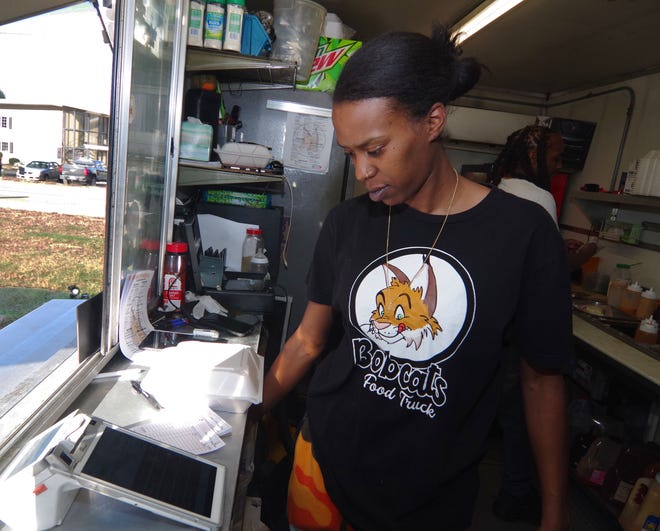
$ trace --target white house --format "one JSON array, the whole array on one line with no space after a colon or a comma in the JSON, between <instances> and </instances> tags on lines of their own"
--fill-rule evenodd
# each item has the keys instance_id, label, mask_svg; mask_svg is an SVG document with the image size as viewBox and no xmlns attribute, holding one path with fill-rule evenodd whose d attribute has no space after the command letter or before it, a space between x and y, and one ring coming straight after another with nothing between
<instances>
[{"instance_id":1,"label":"white house","mask_svg":"<svg viewBox=\"0 0 660 531\"><path fill-rule=\"evenodd\" d=\"M12 158L16 158L25 163L34 160L56 161L62 163L72 160L77 157L84 156L107 162L109 115L72 107L46 104L28 104L0 102L0 150L3 154L3 160L5 164Z\"/></svg>"}]
</instances>

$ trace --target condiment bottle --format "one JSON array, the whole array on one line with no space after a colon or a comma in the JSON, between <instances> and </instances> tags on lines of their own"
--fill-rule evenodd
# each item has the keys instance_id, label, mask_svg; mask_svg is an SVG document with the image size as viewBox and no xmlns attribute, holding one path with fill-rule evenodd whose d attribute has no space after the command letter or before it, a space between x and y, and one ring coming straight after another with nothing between
<instances>
[{"instance_id":1,"label":"condiment bottle","mask_svg":"<svg viewBox=\"0 0 660 531\"><path fill-rule=\"evenodd\" d=\"M639 477L636 481L620 514L618 520L622 528L628 529L632 526L635 519L639 513L643 502L653 478L643 477Z\"/></svg>"},{"instance_id":2,"label":"condiment bottle","mask_svg":"<svg viewBox=\"0 0 660 531\"><path fill-rule=\"evenodd\" d=\"M241 53L242 34L243 22L245 7L245 0L227 0L226 23L226 29L224 39L223 49L235 51Z\"/></svg>"},{"instance_id":3,"label":"condiment bottle","mask_svg":"<svg viewBox=\"0 0 660 531\"><path fill-rule=\"evenodd\" d=\"M654 344L658 343L658 323L651 317L642 320L638 328L635 333L634 339L636 342L648 344Z\"/></svg>"},{"instance_id":4,"label":"condiment bottle","mask_svg":"<svg viewBox=\"0 0 660 531\"><path fill-rule=\"evenodd\" d=\"M242 272L251 272L251 263L252 257L256 255L259 251L263 251L264 245L262 230L254 228L248 228L246 231L246 236L243 243L241 269Z\"/></svg>"},{"instance_id":5,"label":"condiment bottle","mask_svg":"<svg viewBox=\"0 0 660 531\"><path fill-rule=\"evenodd\" d=\"M613 273L611 276L607 292L607 301L610 306L614 308L619 308L620 306L622 295L625 290L632 279L631 277L630 264L622 264L617 264Z\"/></svg>"},{"instance_id":6,"label":"condiment bottle","mask_svg":"<svg viewBox=\"0 0 660 531\"><path fill-rule=\"evenodd\" d=\"M207 0L206 5L206 11L204 23L204 35L203 46L209 48L222 49L223 45L225 24L225 8L226 0Z\"/></svg>"},{"instance_id":7,"label":"condiment bottle","mask_svg":"<svg viewBox=\"0 0 660 531\"><path fill-rule=\"evenodd\" d=\"M620 309L628 314L635 315L635 313L639 304L642 292L642 288L637 281L632 283L622 292L620 304Z\"/></svg>"},{"instance_id":8,"label":"condiment bottle","mask_svg":"<svg viewBox=\"0 0 660 531\"><path fill-rule=\"evenodd\" d=\"M187 255L188 248L186 242L173 242L166 245L166 254L163 272L163 309L167 312L181 309L184 298L186 279Z\"/></svg>"},{"instance_id":9,"label":"condiment bottle","mask_svg":"<svg viewBox=\"0 0 660 531\"><path fill-rule=\"evenodd\" d=\"M640 301L635 314L637 318L643 319L647 317L652 316L656 309L657 305L657 296L652 287L642 292L641 296Z\"/></svg>"},{"instance_id":10,"label":"condiment bottle","mask_svg":"<svg viewBox=\"0 0 660 531\"><path fill-rule=\"evenodd\" d=\"M651 482L648 488L648 491L644 497L643 501L636 516L633 520L631 525L625 528L628 531L648 529L654 529L658 527L649 528L644 525L650 517L654 517L654 520L660 519L660 474L659 472Z\"/></svg>"}]
</instances>

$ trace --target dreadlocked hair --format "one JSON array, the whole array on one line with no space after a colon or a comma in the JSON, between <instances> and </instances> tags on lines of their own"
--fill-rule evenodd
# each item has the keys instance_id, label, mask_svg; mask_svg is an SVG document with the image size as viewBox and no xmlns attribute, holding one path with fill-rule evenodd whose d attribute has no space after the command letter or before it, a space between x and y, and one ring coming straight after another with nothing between
<instances>
[{"instance_id":1,"label":"dreadlocked hair","mask_svg":"<svg viewBox=\"0 0 660 531\"><path fill-rule=\"evenodd\" d=\"M505 146L491 167L487 181L497 187L504 175L529 181L546 190L550 190L550 175L548 171L546 156L550 138L555 132L548 127L533 125L518 130L509 135ZM533 167L529 152L536 150L536 165Z\"/></svg>"}]
</instances>

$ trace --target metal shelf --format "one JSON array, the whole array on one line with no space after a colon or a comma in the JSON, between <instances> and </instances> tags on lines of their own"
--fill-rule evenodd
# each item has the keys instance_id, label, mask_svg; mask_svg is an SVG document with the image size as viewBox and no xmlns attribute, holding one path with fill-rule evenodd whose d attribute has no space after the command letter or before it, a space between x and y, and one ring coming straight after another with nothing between
<instances>
[{"instance_id":1,"label":"metal shelf","mask_svg":"<svg viewBox=\"0 0 660 531\"><path fill-rule=\"evenodd\" d=\"M282 182L285 176L266 173L261 173L223 168L212 168L209 163L200 162L196 163L191 161L181 162L180 160L178 172L178 186L198 186L213 185L236 184L245 184L271 182Z\"/></svg>"},{"instance_id":2,"label":"metal shelf","mask_svg":"<svg viewBox=\"0 0 660 531\"><path fill-rule=\"evenodd\" d=\"M574 199L582 200L601 203L607 203L614 207L634 209L645 210L656 210L660 212L660 197L644 196L629 195L598 192L575 191L573 195Z\"/></svg>"},{"instance_id":3,"label":"metal shelf","mask_svg":"<svg viewBox=\"0 0 660 531\"><path fill-rule=\"evenodd\" d=\"M237 53L196 47L188 47L186 58L186 72L193 73L203 73L222 72L221 83L228 84L240 83L243 87L253 85L263 88L290 88L295 86L297 65L269 58L242 55Z\"/></svg>"}]
</instances>

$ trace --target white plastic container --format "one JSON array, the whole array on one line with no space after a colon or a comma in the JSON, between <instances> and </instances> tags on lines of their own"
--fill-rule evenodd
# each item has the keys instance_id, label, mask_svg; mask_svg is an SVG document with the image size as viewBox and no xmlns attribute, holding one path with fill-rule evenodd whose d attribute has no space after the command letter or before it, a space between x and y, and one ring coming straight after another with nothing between
<instances>
[{"instance_id":1,"label":"white plastic container","mask_svg":"<svg viewBox=\"0 0 660 531\"><path fill-rule=\"evenodd\" d=\"M204 19L205 9L205 2L200 0L190 0L189 17L188 40L188 45L199 46L203 46Z\"/></svg>"},{"instance_id":2,"label":"white plastic container","mask_svg":"<svg viewBox=\"0 0 660 531\"><path fill-rule=\"evenodd\" d=\"M223 49L223 43L226 13L224 0L211 0L206 3L206 10L204 26L204 48Z\"/></svg>"},{"instance_id":3,"label":"white plastic container","mask_svg":"<svg viewBox=\"0 0 660 531\"><path fill-rule=\"evenodd\" d=\"M652 150L645 155L639 162L633 194L638 195L646 196L653 195L654 184L660 180L660 150Z\"/></svg>"},{"instance_id":4,"label":"white plastic container","mask_svg":"<svg viewBox=\"0 0 660 531\"><path fill-rule=\"evenodd\" d=\"M224 39L223 49L232 51L241 52L242 35L244 14L245 12L245 0L228 0L227 4L226 25L226 29Z\"/></svg>"},{"instance_id":5,"label":"white plastic container","mask_svg":"<svg viewBox=\"0 0 660 531\"><path fill-rule=\"evenodd\" d=\"M297 81L304 81L309 78L311 70L326 16L326 8L310 0L274 0L274 30L277 37L274 42L272 54L274 58L284 61L298 64L298 70L296 75Z\"/></svg>"}]
</instances>

